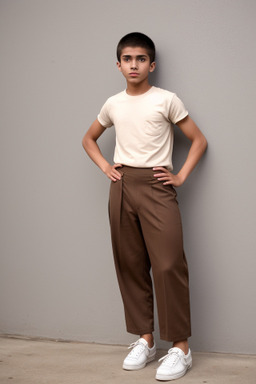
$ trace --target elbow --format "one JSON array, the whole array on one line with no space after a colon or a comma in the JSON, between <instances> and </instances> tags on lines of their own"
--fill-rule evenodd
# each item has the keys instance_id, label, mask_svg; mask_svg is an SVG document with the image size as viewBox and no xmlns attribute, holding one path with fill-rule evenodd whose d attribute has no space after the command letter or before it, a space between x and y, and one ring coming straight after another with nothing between
<instances>
[{"instance_id":1,"label":"elbow","mask_svg":"<svg viewBox=\"0 0 256 384\"><path fill-rule=\"evenodd\" d=\"M85 151L87 151L88 143L88 141L86 135L85 135L82 140L82 145Z\"/></svg>"},{"instance_id":2,"label":"elbow","mask_svg":"<svg viewBox=\"0 0 256 384\"><path fill-rule=\"evenodd\" d=\"M208 146L208 144L207 140L203 134L201 132L200 142L200 146L201 148L203 153L205 152Z\"/></svg>"},{"instance_id":3,"label":"elbow","mask_svg":"<svg viewBox=\"0 0 256 384\"><path fill-rule=\"evenodd\" d=\"M205 152L208 146L208 143L206 138L204 136L203 138L203 144L204 152Z\"/></svg>"},{"instance_id":4,"label":"elbow","mask_svg":"<svg viewBox=\"0 0 256 384\"><path fill-rule=\"evenodd\" d=\"M84 137L82 140L82 146L85 150L86 149L86 145Z\"/></svg>"}]
</instances>

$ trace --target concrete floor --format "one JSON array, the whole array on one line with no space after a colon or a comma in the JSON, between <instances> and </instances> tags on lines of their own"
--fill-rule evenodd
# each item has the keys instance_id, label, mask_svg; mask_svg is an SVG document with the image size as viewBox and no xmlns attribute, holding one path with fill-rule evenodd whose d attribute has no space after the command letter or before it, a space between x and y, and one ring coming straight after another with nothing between
<instances>
[{"instance_id":1,"label":"concrete floor","mask_svg":"<svg viewBox=\"0 0 256 384\"><path fill-rule=\"evenodd\" d=\"M7 384L90 384L115 384L144 384L159 383L155 379L155 371L159 364L156 360L140 371L129 372L122 370L121 366L124 358L128 352L126 346L114 346L82 343L24 339L11 337L0 337L0 384ZM183 384L256 384L256 356L207 353L193 353L193 368L182 378L175 382ZM157 359L163 356L167 351L157 350Z\"/></svg>"}]
</instances>

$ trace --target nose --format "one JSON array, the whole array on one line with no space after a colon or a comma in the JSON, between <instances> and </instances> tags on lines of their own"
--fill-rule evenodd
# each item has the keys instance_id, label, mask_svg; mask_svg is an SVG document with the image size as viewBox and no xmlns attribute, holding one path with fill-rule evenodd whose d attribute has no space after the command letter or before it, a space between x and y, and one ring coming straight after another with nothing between
<instances>
[{"instance_id":1,"label":"nose","mask_svg":"<svg viewBox=\"0 0 256 384\"><path fill-rule=\"evenodd\" d=\"M135 59L131 61L131 69L137 69L137 63Z\"/></svg>"}]
</instances>

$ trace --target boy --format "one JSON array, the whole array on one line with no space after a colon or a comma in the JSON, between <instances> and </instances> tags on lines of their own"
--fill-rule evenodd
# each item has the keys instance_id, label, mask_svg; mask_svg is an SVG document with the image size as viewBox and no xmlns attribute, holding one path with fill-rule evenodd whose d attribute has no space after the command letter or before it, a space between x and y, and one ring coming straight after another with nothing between
<instances>
[{"instance_id":1,"label":"boy","mask_svg":"<svg viewBox=\"0 0 256 384\"><path fill-rule=\"evenodd\" d=\"M107 176L111 181L109 210L112 244L116 271L124 306L127 331L140 336L139 340L130 345L131 351L122 363L125 370L137 370L145 367L147 363L155 358L156 348L153 337L153 297L150 271L152 267L158 312L161 339L173 342L173 346L163 358L156 374L156 380L172 380L183 376L192 365L192 359L187 340L191 335L189 297L188 274L186 259L183 250L182 229L175 188L183 184L200 159L207 147L206 139L189 115L180 99L173 93L150 85L148 77L155 68L155 47L153 41L144 34L135 32L122 37L117 47L117 67L126 79L126 90L108 99L95 120L83 138L83 147L91 158ZM177 175L172 174L172 162L173 132L172 124L176 124L191 141L191 145L186 161ZM107 128L113 125L116 131L116 144L114 158L114 165L109 164L103 156L97 144L97 140Z\"/></svg>"}]
</instances>

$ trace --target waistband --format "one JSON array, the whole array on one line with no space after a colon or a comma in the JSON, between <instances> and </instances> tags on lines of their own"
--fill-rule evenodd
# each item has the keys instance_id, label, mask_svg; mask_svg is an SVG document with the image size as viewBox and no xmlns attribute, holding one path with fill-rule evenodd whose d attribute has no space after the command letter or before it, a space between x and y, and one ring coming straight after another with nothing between
<instances>
[{"instance_id":1,"label":"waistband","mask_svg":"<svg viewBox=\"0 0 256 384\"><path fill-rule=\"evenodd\" d=\"M137 176L135 175L141 176L145 176L152 177L156 171L153 171L153 168L144 168L125 166L121 166L123 167L117 168L118 172L119 172L122 174L132 175Z\"/></svg>"}]
</instances>

